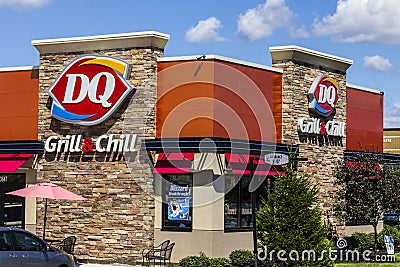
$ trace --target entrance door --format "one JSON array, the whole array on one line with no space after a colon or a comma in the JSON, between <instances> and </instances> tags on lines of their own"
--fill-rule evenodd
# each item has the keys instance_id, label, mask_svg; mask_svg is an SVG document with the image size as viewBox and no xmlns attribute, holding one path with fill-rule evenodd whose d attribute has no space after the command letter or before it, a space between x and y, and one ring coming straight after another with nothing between
<instances>
[{"instance_id":1,"label":"entrance door","mask_svg":"<svg viewBox=\"0 0 400 267\"><path fill-rule=\"evenodd\" d=\"M25 219L25 199L21 197L5 194L8 192L24 188L25 186L26 176L25 174L5 173L0 173L0 226L4 226L17 227L23 228Z\"/></svg>"}]
</instances>

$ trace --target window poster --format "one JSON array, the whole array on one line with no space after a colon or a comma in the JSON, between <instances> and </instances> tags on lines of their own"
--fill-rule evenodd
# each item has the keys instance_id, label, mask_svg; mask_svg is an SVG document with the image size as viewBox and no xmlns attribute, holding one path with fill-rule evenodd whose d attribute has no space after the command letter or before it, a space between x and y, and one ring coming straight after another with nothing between
<instances>
[{"instance_id":1,"label":"window poster","mask_svg":"<svg viewBox=\"0 0 400 267\"><path fill-rule=\"evenodd\" d=\"M168 194L168 220L173 220L186 221L190 220L190 213L189 215L190 207L190 189L189 184L170 184Z\"/></svg>"}]
</instances>

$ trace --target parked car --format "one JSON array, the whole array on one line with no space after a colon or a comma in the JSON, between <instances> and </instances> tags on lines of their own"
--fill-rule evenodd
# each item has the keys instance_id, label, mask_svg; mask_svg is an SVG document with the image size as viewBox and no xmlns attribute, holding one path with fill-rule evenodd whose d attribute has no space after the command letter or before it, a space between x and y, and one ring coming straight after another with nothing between
<instances>
[{"instance_id":1,"label":"parked car","mask_svg":"<svg viewBox=\"0 0 400 267\"><path fill-rule=\"evenodd\" d=\"M76 266L72 255L70 255L63 251L51 246L39 237L25 230L17 228L5 227L0 227L0 266L15 267L74 267Z\"/></svg>"}]
</instances>

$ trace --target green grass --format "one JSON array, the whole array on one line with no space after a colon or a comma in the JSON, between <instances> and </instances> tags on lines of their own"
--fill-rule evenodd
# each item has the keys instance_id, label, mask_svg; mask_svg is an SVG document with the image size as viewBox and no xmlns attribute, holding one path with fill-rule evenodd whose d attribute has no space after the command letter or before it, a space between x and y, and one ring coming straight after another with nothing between
<instances>
[{"instance_id":1,"label":"green grass","mask_svg":"<svg viewBox=\"0 0 400 267\"><path fill-rule=\"evenodd\" d=\"M335 264L334 267L386 267L400 267L400 263L347 263L349 264L345 263L347 264Z\"/></svg>"}]
</instances>

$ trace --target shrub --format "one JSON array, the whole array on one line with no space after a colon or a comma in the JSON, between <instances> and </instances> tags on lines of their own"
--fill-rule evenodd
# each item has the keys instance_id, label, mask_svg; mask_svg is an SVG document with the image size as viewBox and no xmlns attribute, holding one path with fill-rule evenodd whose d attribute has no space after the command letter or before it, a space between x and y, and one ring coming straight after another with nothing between
<instances>
[{"instance_id":1,"label":"shrub","mask_svg":"<svg viewBox=\"0 0 400 267\"><path fill-rule=\"evenodd\" d=\"M327 231L322 222L320 206L318 200L319 189L316 184L312 182L308 176L298 173L294 165L288 165L284 167L285 175L280 175L275 177L273 188L260 202L262 208L257 213L257 235L261 247L267 247L269 251L285 251L288 253L293 250L299 252L313 250L324 259L320 261L310 261L299 258L290 262L290 266L324 266L331 265L328 253L321 253L332 246L327 238ZM274 256L268 257L263 264L269 264L275 266L287 266L287 263L279 259L276 252ZM264 190L269 190L267 186Z\"/></svg>"},{"instance_id":2,"label":"shrub","mask_svg":"<svg viewBox=\"0 0 400 267\"><path fill-rule=\"evenodd\" d=\"M353 233L351 237L346 237L347 245L347 249L357 250L362 251L369 250L373 250L374 246L374 233L361 233L357 232ZM384 235L393 236L396 247L400 241L400 233L399 229L395 226L384 225L383 229L378 235L378 241L377 248L381 250L386 248L384 241Z\"/></svg>"},{"instance_id":3,"label":"shrub","mask_svg":"<svg viewBox=\"0 0 400 267\"><path fill-rule=\"evenodd\" d=\"M379 233L378 238L378 248L381 249L385 249L386 247L384 243L384 235L389 236L393 236L394 242L395 242L395 246L398 247L400 242L400 232L398 226L394 226L384 225L384 226L383 230Z\"/></svg>"},{"instance_id":4,"label":"shrub","mask_svg":"<svg viewBox=\"0 0 400 267\"><path fill-rule=\"evenodd\" d=\"M352 236L348 236L344 238L346 240L347 244L346 248L344 249L357 250L358 248L358 243L359 245L358 237L357 239L355 235L354 237L354 233Z\"/></svg>"},{"instance_id":5,"label":"shrub","mask_svg":"<svg viewBox=\"0 0 400 267\"><path fill-rule=\"evenodd\" d=\"M354 248L360 251L370 250L374 248L374 234L372 233L359 233L357 232L352 234L352 246L354 246Z\"/></svg>"},{"instance_id":6,"label":"shrub","mask_svg":"<svg viewBox=\"0 0 400 267\"><path fill-rule=\"evenodd\" d=\"M199 255L201 256L189 256L184 258L179 261L179 267L208 267L210 259L207 257L203 255Z\"/></svg>"},{"instance_id":7,"label":"shrub","mask_svg":"<svg viewBox=\"0 0 400 267\"><path fill-rule=\"evenodd\" d=\"M228 259L224 258L211 258L209 261L209 266L212 267L231 267L232 265L230 261Z\"/></svg>"},{"instance_id":8,"label":"shrub","mask_svg":"<svg viewBox=\"0 0 400 267\"><path fill-rule=\"evenodd\" d=\"M400 253L395 253L396 262L399 262L400 260Z\"/></svg>"},{"instance_id":9,"label":"shrub","mask_svg":"<svg viewBox=\"0 0 400 267\"><path fill-rule=\"evenodd\" d=\"M230 259L233 266L246 266L248 265L253 266L255 261L255 258L253 252L249 250L233 250L229 256L229 260Z\"/></svg>"}]
</instances>

